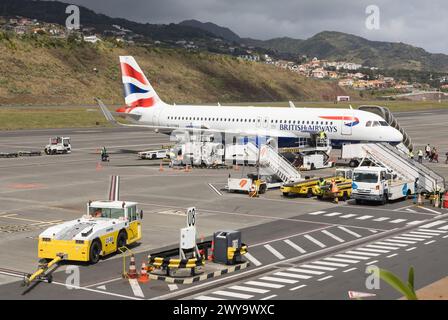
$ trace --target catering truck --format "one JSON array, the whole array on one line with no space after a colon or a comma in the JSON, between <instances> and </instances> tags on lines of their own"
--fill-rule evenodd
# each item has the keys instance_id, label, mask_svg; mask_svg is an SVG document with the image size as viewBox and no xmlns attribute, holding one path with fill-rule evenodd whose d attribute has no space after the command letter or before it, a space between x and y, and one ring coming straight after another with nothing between
<instances>
[{"instance_id":1,"label":"catering truck","mask_svg":"<svg viewBox=\"0 0 448 320\"><path fill-rule=\"evenodd\" d=\"M378 202L385 204L389 201L409 197L415 193L415 181L400 177L392 170L390 170L384 167L372 166L362 166L354 169L353 174L352 191L351 198L355 200L357 204L364 202Z\"/></svg>"}]
</instances>

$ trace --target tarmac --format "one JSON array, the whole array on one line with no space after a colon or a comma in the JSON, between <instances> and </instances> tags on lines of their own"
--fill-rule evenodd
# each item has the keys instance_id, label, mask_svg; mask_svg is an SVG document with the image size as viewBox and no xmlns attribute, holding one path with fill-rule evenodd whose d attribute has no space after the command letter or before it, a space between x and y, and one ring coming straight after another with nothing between
<instances>
[{"instance_id":1,"label":"tarmac","mask_svg":"<svg viewBox=\"0 0 448 320\"><path fill-rule=\"evenodd\" d=\"M174 170L166 166L160 171L160 161L138 160L136 152L170 144L169 137L144 129L103 128L32 130L0 132L0 152L42 150L50 136L71 136L73 150L72 154L8 159L0 159L0 239L3 245L0 249L0 299L231 299L346 299L348 290L365 291L366 263L376 264L404 275L410 265L416 266L416 285L420 288L446 276L448 261L445 257L446 239L445 235L448 210L433 208L427 205L422 208L416 207L409 201L392 203L385 206L356 206L351 202L338 204L302 198L284 198L278 189L254 199L242 194L229 194L221 190L225 186L228 175L241 176L244 170L210 169ZM197 225L199 235L208 238L217 230L237 229L243 231L243 241L249 245L249 268L218 278L191 285L173 285L153 280L136 288L120 277L122 260L120 254L107 257L94 266L79 264L80 276L79 290L69 290L66 285L68 274L64 272L71 265L62 265L54 275L53 284L40 283L24 295L18 277L11 276L6 270L30 273L37 267L37 236L48 226L80 217L84 214L88 200L106 199L110 175L121 175L121 199L139 202L144 213L142 242L133 248L139 264L149 253L178 246L179 229L186 225L185 209L194 205L198 210ZM396 114L400 123L411 136L417 149L429 143L439 148L439 163L428 165L448 178L448 171L444 155L448 150L447 131L448 110ZM393 248L394 241L384 241L410 232L418 232L409 237L427 236L411 242ZM399 298L399 294L385 287L375 292L378 299ZM110 163L100 163L98 150L106 145L111 157ZM356 254L349 251L373 253L381 255L364 255L370 259L355 259ZM333 169L317 170L311 174L324 175ZM421 227L432 223L434 218L444 222L432 226ZM352 258L335 257L341 254Z\"/></svg>"}]
</instances>

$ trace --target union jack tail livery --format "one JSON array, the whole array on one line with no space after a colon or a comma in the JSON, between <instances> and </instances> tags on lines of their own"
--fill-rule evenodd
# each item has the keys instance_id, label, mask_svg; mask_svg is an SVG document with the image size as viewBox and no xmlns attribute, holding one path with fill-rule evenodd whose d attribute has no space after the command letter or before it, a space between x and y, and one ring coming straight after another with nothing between
<instances>
[{"instance_id":1,"label":"union jack tail livery","mask_svg":"<svg viewBox=\"0 0 448 320\"><path fill-rule=\"evenodd\" d=\"M161 102L161 101L157 94L150 84L148 80L134 58L131 56L120 56L120 65L122 76L122 80L124 87L125 100L126 106L117 110L117 112L124 112L128 113L136 108L145 108L152 107Z\"/></svg>"}]
</instances>

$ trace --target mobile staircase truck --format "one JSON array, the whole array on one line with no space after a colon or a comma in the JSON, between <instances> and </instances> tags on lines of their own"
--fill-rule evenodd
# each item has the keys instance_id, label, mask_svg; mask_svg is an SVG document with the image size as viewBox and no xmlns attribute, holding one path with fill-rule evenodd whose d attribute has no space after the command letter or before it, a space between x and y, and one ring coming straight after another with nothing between
<instances>
[{"instance_id":1,"label":"mobile staircase truck","mask_svg":"<svg viewBox=\"0 0 448 320\"><path fill-rule=\"evenodd\" d=\"M441 192L445 190L445 180L442 176L420 163L411 159L401 150L386 143L370 143L368 144L361 144L359 149L361 161L358 167L354 169L353 176L352 197L358 203L364 201L375 201L383 203L393 200L408 197L416 192Z\"/></svg>"},{"instance_id":2,"label":"mobile staircase truck","mask_svg":"<svg viewBox=\"0 0 448 320\"><path fill-rule=\"evenodd\" d=\"M226 189L230 192L236 191L247 192L253 192L264 193L267 189L278 188L287 183L295 183L303 180L302 179L301 175L295 167L286 159L269 145L265 145L261 146L260 151L253 143L246 143L247 148L251 153L255 152L258 156L258 167L259 174L250 174L246 177L238 178L233 178L229 176Z\"/></svg>"}]
</instances>

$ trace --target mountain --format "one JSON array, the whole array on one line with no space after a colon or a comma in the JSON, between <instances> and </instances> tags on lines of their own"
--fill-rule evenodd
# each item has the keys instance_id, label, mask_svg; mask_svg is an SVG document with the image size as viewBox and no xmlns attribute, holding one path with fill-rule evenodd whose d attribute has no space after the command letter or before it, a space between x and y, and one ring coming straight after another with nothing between
<instances>
[{"instance_id":1,"label":"mountain","mask_svg":"<svg viewBox=\"0 0 448 320\"><path fill-rule=\"evenodd\" d=\"M390 69L402 69L440 71L448 72L448 55L430 53L421 48L402 43L371 41L361 37L345 33L330 31L325 31L305 40L288 38L277 38L264 41L249 39L242 39L245 43L263 48L281 52L299 55L306 55L310 57L317 57L321 59L334 60L342 60L359 63L369 66Z\"/></svg>"},{"instance_id":2,"label":"mountain","mask_svg":"<svg viewBox=\"0 0 448 320\"><path fill-rule=\"evenodd\" d=\"M209 22L204 23L196 20L186 20L181 22L177 25L191 27L203 30L215 35L228 41L233 42L240 42L241 38L234 32L228 28L219 26L219 25Z\"/></svg>"},{"instance_id":3,"label":"mountain","mask_svg":"<svg viewBox=\"0 0 448 320\"><path fill-rule=\"evenodd\" d=\"M102 14L98 14L91 10L79 5L80 10L81 24L85 27L93 27L99 31L114 29L112 25L118 25L153 40L166 40L197 39L211 39L216 36L204 30L188 26L182 26L175 24L152 24L148 23L144 24L135 22L120 18L112 18ZM65 11L68 4L57 1L12 0L1 0L0 5L0 16L21 16L51 23L55 23L65 25L65 21L67 17Z\"/></svg>"}]
</instances>

